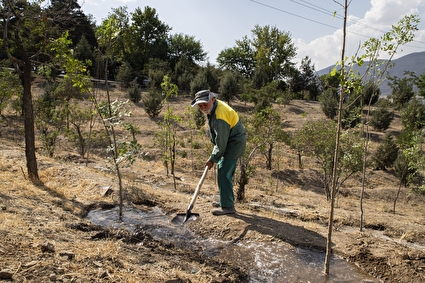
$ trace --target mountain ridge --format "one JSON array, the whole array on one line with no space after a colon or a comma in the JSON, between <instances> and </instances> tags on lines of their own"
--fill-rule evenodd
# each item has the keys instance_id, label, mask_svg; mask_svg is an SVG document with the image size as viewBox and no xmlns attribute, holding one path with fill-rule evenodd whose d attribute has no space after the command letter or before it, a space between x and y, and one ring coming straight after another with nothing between
<instances>
[{"instance_id":1,"label":"mountain ridge","mask_svg":"<svg viewBox=\"0 0 425 283\"><path fill-rule=\"evenodd\" d=\"M407 71L415 73L415 75L419 76L423 73L425 73L425 51L421 52L410 53L406 55L391 61L394 65L389 71L388 73L390 77L395 77L402 78L405 76L404 72ZM388 80L386 79L380 84L381 96L387 96L391 94L391 88L388 84ZM331 72L335 65L331 65L316 72L321 76L327 74ZM364 65L355 67L356 70L363 74L365 71L369 61L365 61ZM385 58L381 60L386 61Z\"/></svg>"}]
</instances>

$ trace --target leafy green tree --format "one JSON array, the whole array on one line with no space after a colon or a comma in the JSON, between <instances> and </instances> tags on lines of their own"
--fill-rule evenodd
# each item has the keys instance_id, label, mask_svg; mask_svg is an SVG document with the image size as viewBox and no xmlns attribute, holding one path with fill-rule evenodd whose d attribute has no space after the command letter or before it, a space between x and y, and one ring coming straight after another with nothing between
<instances>
[{"instance_id":1,"label":"leafy green tree","mask_svg":"<svg viewBox=\"0 0 425 283\"><path fill-rule=\"evenodd\" d=\"M260 145L259 150L266 158L266 168L272 171L273 151L277 143L287 141L289 139L288 135L284 132L282 124L282 120L278 112L271 107L266 107L266 108L254 114L254 118L252 124L254 130L252 134L256 134L254 138L256 142L256 144Z\"/></svg>"},{"instance_id":2,"label":"leafy green tree","mask_svg":"<svg viewBox=\"0 0 425 283\"><path fill-rule=\"evenodd\" d=\"M93 74L96 78L103 79L105 75L105 67L107 70L109 79L115 78L118 72L120 67L128 62L129 58L128 54L133 52L129 43L132 38L130 31L130 16L126 8L121 6L117 8L113 8L111 13L107 14L110 19L110 24L114 23L116 35L113 38L113 40L109 46L105 46L105 40L100 40L98 48L94 50L95 58L95 73ZM103 21L96 29L96 36L99 37L99 29L105 29L105 21ZM138 74L139 69L135 69L135 65L131 63L131 68L134 73ZM109 56L107 58L104 52L107 47L108 49Z\"/></svg>"},{"instance_id":3,"label":"leafy green tree","mask_svg":"<svg viewBox=\"0 0 425 283\"><path fill-rule=\"evenodd\" d=\"M372 128L377 131L384 131L388 129L390 125L394 118L394 113L388 109L388 107L381 106L377 106L376 108L371 111L371 116L370 121L369 121Z\"/></svg>"},{"instance_id":4,"label":"leafy green tree","mask_svg":"<svg viewBox=\"0 0 425 283\"><path fill-rule=\"evenodd\" d=\"M254 88L255 89L260 89L265 86L266 86L269 81L268 73L267 75L265 68L264 70L261 66L255 68L252 79L252 85Z\"/></svg>"},{"instance_id":5,"label":"leafy green tree","mask_svg":"<svg viewBox=\"0 0 425 283\"><path fill-rule=\"evenodd\" d=\"M360 122L361 124L362 113L362 109L364 109L360 106L356 106L358 107L347 107L343 108L342 113L341 120L341 124L344 129L352 128L356 127ZM349 105L348 103L345 105Z\"/></svg>"},{"instance_id":6,"label":"leafy green tree","mask_svg":"<svg viewBox=\"0 0 425 283\"><path fill-rule=\"evenodd\" d=\"M250 96L250 101L254 102L255 106L256 112L260 112L268 107L270 107L272 102L276 101L279 98L284 97L284 92L280 89L279 88L279 83L278 81L274 81L267 84L259 90L253 89Z\"/></svg>"},{"instance_id":7,"label":"leafy green tree","mask_svg":"<svg viewBox=\"0 0 425 283\"><path fill-rule=\"evenodd\" d=\"M145 112L147 113L150 118L154 118L158 116L160 113L163 107L163 98L161 93L153 86L151 86L148 91L143 97L142 95L142 100Z\"/></svg>"},{"instance_id":8,"label":"leafy green tree","mask_svg":"<svg viewBox=\"0 0 425 283\"><path fill-rule=\"evenodd\" d=\"M373 38L369 39L362 47L366 49L362 56L352 56L352 61L346 66L347 59L345 54L347 19L348 0L344 0L343 8L344 10L344 21L342 33L341 62L340 68L341 72L340 79L340 97L338 109L338 124L335 145L332 183L330 213L326 246L325 269L325 274L329 274L330 258L332 242L331 237L332 237L335 195L337 191L337 177L338 163L340 152L340 141L342 129L342 113L344 96L347 90L353 91L357 94L361 93L362 85L359 83L360 79L357 75L353 67L355 65L363 65L365 58L369 58L370 63L365 74L370 75L379 81L384 76L376 77L375 74L382 74L385 76L385 71L390 64L391 59L401 45L408 43L412 41L420 19L415 15L408 15L403 18L379 39ZM366 125L366 138L363 148L363 168L362 189L360 199L360 208L361 212L360 227L362 230L363 218L362 200L364 191L366 163L366 156L368 145L368 128ZM386 52L390 58L384 68L384 72L377 71L378 61L377 57L381 50ZM336 74L337 63L331 74Z\"/></svg>"},{"instance_id":9,"label":"leafy green tree","mask_svg":"<svg viewBox=\"0 0 425 283\"><path fill-rule=\"evenodd\" d=\"M119 196L119 217L122 221L123 195L123 188L121 172L122 167L132 165L136 158L144 155L140 144L134 139L128 142L125 137L119 136L120 128L131 132L131 127L128 126L128 123L123 123L123 119L127 116L132 114L126 108L128 102L122 102L117 100L113 101L111 99L108 80L108 61L111 55L112 46L118 42L116 38L121 36L122 25L119 21L119 17L114 13L102 21L102 25L97 30L98 41L102 49L103 56L106 58L105 63L105 68L103 73L105 81L106 97L106 101L99 101L96 97L92 96L92 100L94 100L96 109L100 117L107 135L110 145L108 149L113 166L118 178Z\"/></svg>"},{"instance_id":10,"label":"leafy green tree","mask_svg":"<svg viewBox=\"0 0 425 283\"><path fill-rule=\"evenodd\" d=\"M294 72L298 75L292 76L291 82L291 86L294 93L303 92L302 99L312 100L313 101L317 101L320 88L320 84L318 76L316 74L314 65L312 65L311 60L307 55L306 57L302 59L299 72Z\"/></svg>"},{"instance_id":11,"label":"leafy green tree","mask_svg":"<svg viewBox=\"0 0 425 283\"><path fill-rule=\"evenodd\" d=\"M339 86L340 70L335 70L335 73L333 73L333 70L327 74L320 76L320 79L323 90L328 90L328 89L334 92L336 97L339 90Z\"/></svg>"},{"instance_id":12,"label":"leafy green tree","mask_svg":"<svg viewBox=\"0 0 425 283\"><path fill-rule=\"evenodd\" d=\"M92 128L93 123L92 123L95 114L92 109L79 106L76 100L71 100L68 108L69 114L69 120L70 126L65 132L67 139L77 147L81 157L85 157L88 152L90 144L95 138L95 134Z\"/></svg>"},{"instance_id":13,"label":"leafy green tree","mask_svg":"<svg viewBox=\"0 0 425 283\"><path fill-rule=\"evenodd\" d=\"M194 118L195 122L197 128L200 129L205 125L206 121L206 119L204 113L198 108L197 108L194 114Z\"/></svg>"},{"instance_id":14,"label":"leafy green tree","mask_svg":"<svg viewBox=\"0 0 425 283\"><path fill-rule=\"evenodd\" d=\"M319 162L322 173L322 178L325 194L329 201L331 198L331 189L334 163L333 158L335 149L336 127L336 123L330 120L307 121L293 136L291 140L291 146L301 155L314 157ZM340 148L341 153L337 162L336 180L339 187L350 177L355 173L361 171L363 151L362 146L362 138L355 131L350 130L342 132Z\"/></svg>"},{"instance_id":15,"label":"leafy green tree","mask_svg":"<svg viewBox=\"0 0 425 283\"><path fill-rule=\"evenodd\" d=\"M142 97L141 94L141 90L137 82L137 79L134 79L130 84L130 86L127 91L128 91L129 97L131 102L132 101L134 103L139 103Z\"/></svg>"},{"instance_id":16,"label":"leafy green tree","mask_svg":"<svg viewBox=\"0 0 425 283\"><path fill-rule=\"evenodd\" d=\"M418 99L414 98L412 98L405 108L402 110L401 115L401 121L404 127L408 129L417 130L421 130L425 125L425 105L422 104Z\"/></svg>"},{"instance_id":17,"label":"leafy green tree","mask_svg":"<svg viewBox=\"0 0 425 283\"><path fill-rule=\"evenodd\" d=\"M38 173L37 159L35 153L35 135L34 110L31 86L33 67L47 64L60 57L56 49L52 48L61 36L55 23L62 20L58 14L50 13L48 10L41 7L38 2L33 2L10 0L6 0L1 2L0 10L2 15L2 20L0 24L3 32L1 46L9 61L13 66L20 79L23 89L22 101L24 117L25 145L25 151L28 176L31 181L38 184L41 183ZM48 20L39 20L41 19L50 19Z\"/></svg>"},{"instance_id":18,"label":"leafy green tree","mask_svg":"<svg viewBox=\"0 0 425 283\"><path fill-rule=\"evenodd\" d=\"M54 86L50 85L45 91L35 102L35 124L37 129L40 133L40 138L42 143L42 147L44 151L49 157L53 157L56 146L56 142L61 131L64 126L64 118L61 111L60 107L56 102L52 94L54 90Z\"/></svg>"},{"instance_id":19,"label":"leafy green tree","mask_svg":"<svg viewBox=\"0 0 425 283\"><path fill-rule=\"evenodd\" d=\"M198 72L196 76L195 76L193 80L190 84L190 90L191 94L194 94L201 90L209 89L210 87L208 83L207 79L204 73L200 72Z\"/></svg>"},{"instance_id":20,"label":"leafy green tree","mask_svg":"<svg viewBox=\"0 0 425 283\"><path fill-rule=\"evenodd\" d=\"M217 58L217 61L220 68L224 69L241 74L244 78L250 78L254 75L255 65L255 51L253 47L250 39L245 35L241 40L236 40L234 47L225 49L220 52Z\"/></svg>"},{"instance_id":21,"label":"leafy green tree","mask_svg":"<svg viewBox=\"0 0 425 283\"><path fill-rule=\"evenodd\" d=\"M116 76L116 80L122 83L125 88L129 87L131 83L137 76L135 76L132 68L130 63L126 62L124 62L119 68Z\"/></svg>"},{"instance_id":22,"label":"leafy green tree","mask_svg":"<svg viewBox=\"0 0 425 283\"><path fill-rule=\"evenodd\" d=\"M280 31L277 27L272 27L268 25L262 27L257 24L252 31L252 40L245 36L242 40L236 41L236 47L225 49L219 53L217 60L220 67L228 70L235 71L248 78L253 78L256 72L262 79L263 75L267 78L266 83L276 80L282 80L287 77L289 72L293 67L291 60L296 56L296 48L290 36L289 32ZM261 84L260 87L265 84Z\"/></svg>"},{"instance_id":23,"label":"leafy green tree","mask_svg":"<svg viewBox=\"0 0 425 283\"><path fill-rule=\"evenodd\" d=\"M156 9L146 6L144 9L136 8L131 17L131 23L128 30L126 31L125 38L126 52L124 55L124 60L131 63L134 70L139 71L144 70L150 59L157 59L167 61L168 43L169 32L171 28L159 19Z\"/></svg>"},{"instance_id":24,"label":"leafy green tree","mask_svg":"<svg viewBox=\"0 0 425 283\"><path fill-rule=\"evenodd\" d=\"M238 79L235 73L231 72L225 72L224 77L221 81L219 91L221 99L225 101L229 104L232 99L236 96L239 90Z\"/></svg>"},{"instance_id":25,"label":"leafy green tree","mask_svg":"<svg viewBox=\"0 0 425 283\"><path fill-rule=\"evenodd\" d=\"M97 46L97 39L94 32L95 28L95 24L91 17L84 14L77 0L52 0L50 5L47 10L55 26L59 28L59 33L64 33L65 31L69 31L69 37L72 42L71 46L76 47L81 41L83 36L92 50ZM88 57L83 59L89 59ZM80 60L83 58L79 58Z\"/></svg>"},{"instance_id":26,"label":"leafy green tree","mask_svg":"<svg viewBox=\"0 0 425 283\"><path fill-rule=\"evenodd\" d=\"M336 96L333 90L329 89L326 89L322 94L319 99L321 103L321 108L326 117L333 120L337 115L338 107L338 101Z\"/></svg>"},{"instance_id":27,"label":"leafy green tree","mask_svg":"<svg viewBox=\"0 0 425 283\"><path fill-rule=\"evenodd\" d=\"M272 27L267 25L262 27L257 24L252 31L253 35L252 44L254 48L255 52L254 58L256 62L256 68L261 67L266 73L270 82L274 80L280 80L286 77L288 71L293 67L293 63L290 61L296 56L296 49L289 32L280 31L277 27Z\"/></svg>"},{"instance_id":28,"label":"leafy green tree","mask_svg":"<svg viewBox=\"0 0 425 283\"><path fill-rule=\"evenodd\" d=\"M395 141L390 133L387 133L381 143L372 157L372 159L375 165L375 169L380 170L385 170L393 166L393 164L397 158L399 149L396 142Z\"/></svg>"},{"instance_id":29,"label":"leafy green tree","mask_svg":"<svg viewBox=\"0 0 425 283\"><path fill-rule=\"evenodd\" d=\"M378 85L377 85L372 81L368 81L364 87L363 92L363 104L361 105L375 105L378 101L380 97L381 93L381 92Z\"/></svg>"},{"instance_id":30,"label":"leafy green tree","mask_svg":"<svg viewBox=\"0 0 425 283\"><path fill-rule=\"evenodd\" d=\"M185 35L180 33L169 36L169 49L168 53L170 64L170 68L173 70L182 57L186 58L189 63L193 66L197 62L202 62L206 60L207 53L203 49L201 42L196 40L194 36Z\"/></svg>"},{"instance_id":31,"label":"leafy green tree","mask_svg":"<svg viewBox=\"0 0 425 283\"><path fill-rule=\"evenodd\" d=\"M423 171L425 161L422 148L423 134L421 131L409 129L404 129L398 139L398 143L401 150L394 165L394 169L397 177L399 178L400 182L398 191L394 200L394 207L393 211L395 214L396 203L402 186L408 186L413 190L415 182L419 184L418 192L425 192L425 187L421 171Z\"/></svg>"},{"instance_id":32,"label":"leafy green tree","mask_svg":"<svg viewBox=\"0 0 425 283\"><path fill-rule=\"evenodd\" d=\"M148 74L150 81L150 85L153 86L160 88L160 84L162 83L164 76L168 75L171 71L169 64L166 60L164 60L157 58L151 58L148 63L145 67L145 70L142 72Z\"/></svg>"},{"instance_id":33,"label":"leafy green tree","mask_svg":"<svg viewBox=\"0 0 425 283\"><path fill-rule=\"evenodd\" d=\"M174 189L176 189L175 167L176 155L177 129L182 121L181 117L175 114L172 107L169 102L170 98L178 95L178 88L175 84L171 83L171 77L165 76L161 85L162 90L165 95L164 104L167 104L167 110L164 115L164 119L161 124L161 133L159 136L164 138L160 142L163 146L164 149L163 154L163 162L166 168L168 177L168 165L172 166L171 167L171 173L173 177L174 185Z\"/></svg>"},{"instance_id":34,"label":"leafy green tree","mask_svg":"<svg viewBox=\"0 0 425 283\"><path fill-rule=\"evenodd\" d=\"M92 48L84 35L82 35L81 39L75 47L74 50L74 58L78 59L80 61L85 62L86 66L89 67L90 73L93 74L95 69L93 64L95 63L95 60L93 52L93 48Z\"/></svg>"},{"instance_id":35,"label":"leafy green tree","mask_svg":"<svg viewBox=\"0 0 425 283\"><path fill-rule=\"evenodd\" d=\"M190 92L190 84L194 77L193 70L193 64L188 60L186 56L181 56L175 66L173 75L173 79L177 84L180 90L183 91Z\"/></svg>"},{"instance_id":36,"label":"leafy green tree","mask_svg":"<svg viewBox=\"0 0 425 283\"><path fill-rule=\"evenodd\" d=\"M418 76L414 76L414 82L418 89L418 93L421 97L425 98L425 73L423 73Z\"/></svg>"},{"instance_id":37,"label":"leafy green tree","mask_svg":"<svg viewBox=\"0 0 425 283\"><path fill-rule=\"evenodd\" d=\"M388 84L392 89L391 95L389 96L393 101L393 103L396 109L401 109L411 100L414 95L412 78L404 77L400 79L395 76L396 77L391 77L390 76Z\"/></svg>"}]
</instances>

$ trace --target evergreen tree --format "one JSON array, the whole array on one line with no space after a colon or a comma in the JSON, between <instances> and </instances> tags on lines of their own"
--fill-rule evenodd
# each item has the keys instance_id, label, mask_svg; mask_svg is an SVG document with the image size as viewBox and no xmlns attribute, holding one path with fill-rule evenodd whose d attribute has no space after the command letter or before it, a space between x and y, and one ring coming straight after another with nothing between
<instances>
[{"instance_id":1,"label":"evergreen tree","mask_svg":"<svg viewBox=\"0 0 425 283\"><path fill-rule=\"evenodd\" d=\"M384 138L382 142L378 147L375 153L372 158L375 165L375 169L380 170L385 170L388 168L393 166L393 164L397 158L398 152L398 147L391 134L387 133Z\"/></svg>"},{"instance_id":2,"label":"evergreen tree","mask_svg":"<svg viewBox=\"0 0 425 283\"><path fill-rule=\"evenodd\" d=\"M384 131L388 129L391 123L394 118L394 113L390 111L389 111L387 107L379 106L377 108L371 111L371 115L370 124L374 130L380 131Z\"/></svg>"}]
</instances>

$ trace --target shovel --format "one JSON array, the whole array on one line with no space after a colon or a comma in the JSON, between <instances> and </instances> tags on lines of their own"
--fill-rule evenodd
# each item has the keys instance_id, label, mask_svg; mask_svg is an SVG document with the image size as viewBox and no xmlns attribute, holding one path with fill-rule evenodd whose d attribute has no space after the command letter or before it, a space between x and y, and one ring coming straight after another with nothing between
<instances>
[{"instance_id":1,"label":"shovel","mask_svg":"<svg viewBox=\"0 0 425 283\"><path fill-rule=\"evenodd\" d=\"M199 181L191 200L189 206L188 206L186 214L178 214L173 218L171 222L177 224L184 224L186 221L191 220L196 220L199 216L200 215L196 213L192 213L191 210L193 209L195 201L208 171L208 166L206 166L203 173L201 178Z\"/></svg>"}]
</instances>

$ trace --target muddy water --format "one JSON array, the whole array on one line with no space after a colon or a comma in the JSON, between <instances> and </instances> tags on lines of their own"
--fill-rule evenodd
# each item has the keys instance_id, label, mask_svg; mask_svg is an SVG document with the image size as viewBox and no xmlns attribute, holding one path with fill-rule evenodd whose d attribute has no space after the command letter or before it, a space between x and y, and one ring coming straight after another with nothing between
<instances>
[{"instance_id":1,"label":"muddy water","mask_svg":"<svg viewBox=\"0 0 425 283\"><path fill-rule=\"evenodd\" d=\"M381 282L358 269L356 266L350 264L338 257L332 257L329 276L325 277L323 273L325 254L320 251L298 248L281 241L271 242L265 242L241 241L236 243L214 239L204 239L195 235L183 225L175 225L170 222L172 216L166 215L158 208L142 210L128 207L123 209L123 222L118 221L118 207L110 210L93 210L86 217L95 224L110 228L123 228L133 232L141 227L152 234L156 239L170 242L177 246L186 247L190 246L204 253L208 257L225 259L227 261L247 270L249 275L249 283L259 283L310 282L332 283L337 282Z\"/></svg>"}]
</instances>

